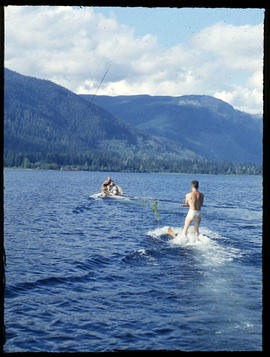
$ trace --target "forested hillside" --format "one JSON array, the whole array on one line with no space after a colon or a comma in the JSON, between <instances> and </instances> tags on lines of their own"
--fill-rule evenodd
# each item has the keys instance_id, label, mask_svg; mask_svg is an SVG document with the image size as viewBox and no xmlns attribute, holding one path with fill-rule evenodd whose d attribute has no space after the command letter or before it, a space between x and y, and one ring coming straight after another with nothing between
<instances>
[{"instance_id":1,"label":"forested hillside","mask_svg":"<svg viewBox=\"0 0 270 357\"><path fill-rule=\"evenodd\" d=\"M137 95L139 96L118 96L114 97L106 96L96 96L93 98L86 95L82 96L88 100L92 99L97 104L109 111L117 117L125 121L149 134L165 138L194 152L209 160L241 162L246 162L261 163L262 159L262 117L252 115L236 110L229 104L221 100L209 96L201 95L189 95L178 97Z\"/></svg>"},{"instance_id":2,"label":"forested hillside","mask_svg":"<svg viewBox=\"0 0 270 357\"><path fill-rule=\"evenodd\" d=\"M57 154L59 158L68 155L89 154L119 156L125 159L131 159L136 155L147 158L173 158L177 157L184 158L200 158L188 150L184 150L164 139L156 138L133 127L129 124L115 118L112 114L96 105L87 101L66 89L51 82L21 75L5 68L5 116L4 120L5 150L6 158L11 157L11 153L31 154L32 159L36 154L38 158L46 158L48 154Z\"/></svg>"},{"instance_id":3,"label":"forested hillside","mask_svg":"<svg viewBox=\"0 0 270 357\"><path fill-rule=\"evenodd\" d=\"M171 126L171 117L175 119L175 107L167 103L164 107L164 97L153 98L148 96L122 97L120 104L120 97L114 98L116 106L111 97L89 97L77 95L64 88L49 81L30 77L5 69L4 108L4 166L9 167L56 169L61 168L91 170L145 172L179 172L241 174L261 174L261 166L255 162L251 164L238 162L233 163L229 160L218 159L209 163L203 150L193 150L196 146L186 144L194 141L194 137L187 135L191 124L186 118L185 124L176 124ZM251 148L254 139L250 132L249 142ZM215 150L213 139L208 145ZM211 133L210 122L205 121ZM203 139L201 145L197 137L197 145L203 146ZM226 125L218 128L221 133ZM157 107L160 115L157 121ZM114 106L119 109L113 111ZM179 137L184 139L175 140Z\"/></svg>"}]
</instances>

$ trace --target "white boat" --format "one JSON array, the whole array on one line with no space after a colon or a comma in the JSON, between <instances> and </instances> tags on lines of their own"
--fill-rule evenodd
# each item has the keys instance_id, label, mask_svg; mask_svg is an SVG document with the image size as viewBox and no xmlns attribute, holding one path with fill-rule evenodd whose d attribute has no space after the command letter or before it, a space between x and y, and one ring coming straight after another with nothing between
<instances>
[{"instance_id":1,"label":"white boat","mask_svg":"<svg viewBox=\"0 0 270 357\"><path fill-rule=\"evenodd\" d=\"M122 195L116 195L108 194L110 195L105 195L102 193L95 193L97 194L90 195L89 198L96 199L100 199L98 198L105 199L109 198L124 199L130 199L131 197L124 196Z\"/></svg>"}]
</instances>

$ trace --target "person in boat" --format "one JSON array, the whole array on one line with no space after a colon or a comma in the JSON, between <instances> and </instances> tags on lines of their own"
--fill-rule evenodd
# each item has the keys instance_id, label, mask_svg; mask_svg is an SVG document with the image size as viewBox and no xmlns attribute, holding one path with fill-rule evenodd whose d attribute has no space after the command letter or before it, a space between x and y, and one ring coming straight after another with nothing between
<instances>
[{"instance_id":1,"label":"person in boat","mask_svg":"<svg viewBox=\"0 0 270 357\"><path fill-rule=\"evenodd\" d=\"M198 191L199 183L199 182L195 180L191 182L191 184L192 192L188 193L186 196L185 204L181 204L181 207L189 207L189 211L188 212L185 220L184 231L183 230L185 236L186 235L189 227L193 220L194 222L194 229L196 233L197 237L199 234L199 227L201 220L201 206L203 205L204 195L200 192Z\"/></svg>"},{"instance_id":2,"label":"person in boat","mask_svg":"<svg viewBox=\"0 0 270 357\"><path fill-rule=\"evenodd\" d=\"M106 195L110 194L110 190L112 183L111 177L109 176L108 175L107 180L105 180L101 187L101 191L102 195L106 196Z\"/></svg>"},{"instance_id":3,"label":"person in boat","mask_svg":"<svg viewBox=\"0 0 270 357\"><path fill-rule=\"evenodd\" d=\"M108 176L106 181L102 184L101 188L101 192L103 196L114 195L123 195L123 192L120 186L116 185L112 180L110 176Z\"/></svg>"},{"instance_id":4,"label":"person in boat","mask_svg":"<svg viewBox=\"0 0 270 357\"><path fill-rule=\"evenodd\" d=\"M117 195L121 195L120 194L119 188L113 181L111 187L110 192L113 196Z\"/></svg>"}]
</instances>

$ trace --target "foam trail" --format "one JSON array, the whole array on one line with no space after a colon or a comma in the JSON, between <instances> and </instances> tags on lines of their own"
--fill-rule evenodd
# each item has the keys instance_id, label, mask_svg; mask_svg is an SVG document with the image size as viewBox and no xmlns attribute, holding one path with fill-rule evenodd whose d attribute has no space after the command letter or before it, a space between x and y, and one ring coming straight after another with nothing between
<instances>
[{"instance_id":1,"label":"foam trail","mask_svg":"<svg viewBox=\"0 0 270 357\"><path fill-rule=\"evenodd\" d=\"M102 197L101 193L97 193L89 196L88 197L93 199L97 199Z\"/></svg>"},{"instance_id":2,"label":"foam trail","mask_svg":"<svg viewBox=\"0 0 270 357\"><path fill-rule=\"evenodd\" d=\"M177 236L168 240L168 244L172 247L181 247L187 249L191 249L194 253L200 260L201 264L214 265L219 265L232 260L240 257L240 251L229 246L225 247L220 244L218 240L226 238L220 236L217 232L215 232L203 227L200 228L200 232L199 236L189 231L186 237L183 233L183 228L173 227L173 231ZM158 228L153 231L149 231L147 234L155 238L160 239L167 234L169 226L163 226L165 227Z\"/></svg>"}]
</instances>

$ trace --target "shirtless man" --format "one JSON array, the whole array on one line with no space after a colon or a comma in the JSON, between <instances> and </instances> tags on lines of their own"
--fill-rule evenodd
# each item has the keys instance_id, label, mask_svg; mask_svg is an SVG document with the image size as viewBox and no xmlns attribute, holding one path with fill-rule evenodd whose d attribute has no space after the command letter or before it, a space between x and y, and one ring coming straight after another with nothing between
<instances>
[{"instance_id":1,"label":"shirtless man","mask_svg":"<svg viewBox=\"0 0 270 357\"><path fill-rule=\"evenodd\" d=\"M199 182L195 180L191 182L192 192L188 193L186 196L186 200L185 204L182 204L181 207L185 207L185 206L189 207L189 210L185 220L184 231L184 235L186 236L189 227L193 220L194 222L194 226L197 237L199 234L199 226L201 219L201 213L200 209L203 204L204 195L198 191L199 183Z\"/></svg>"}]
</instances>

